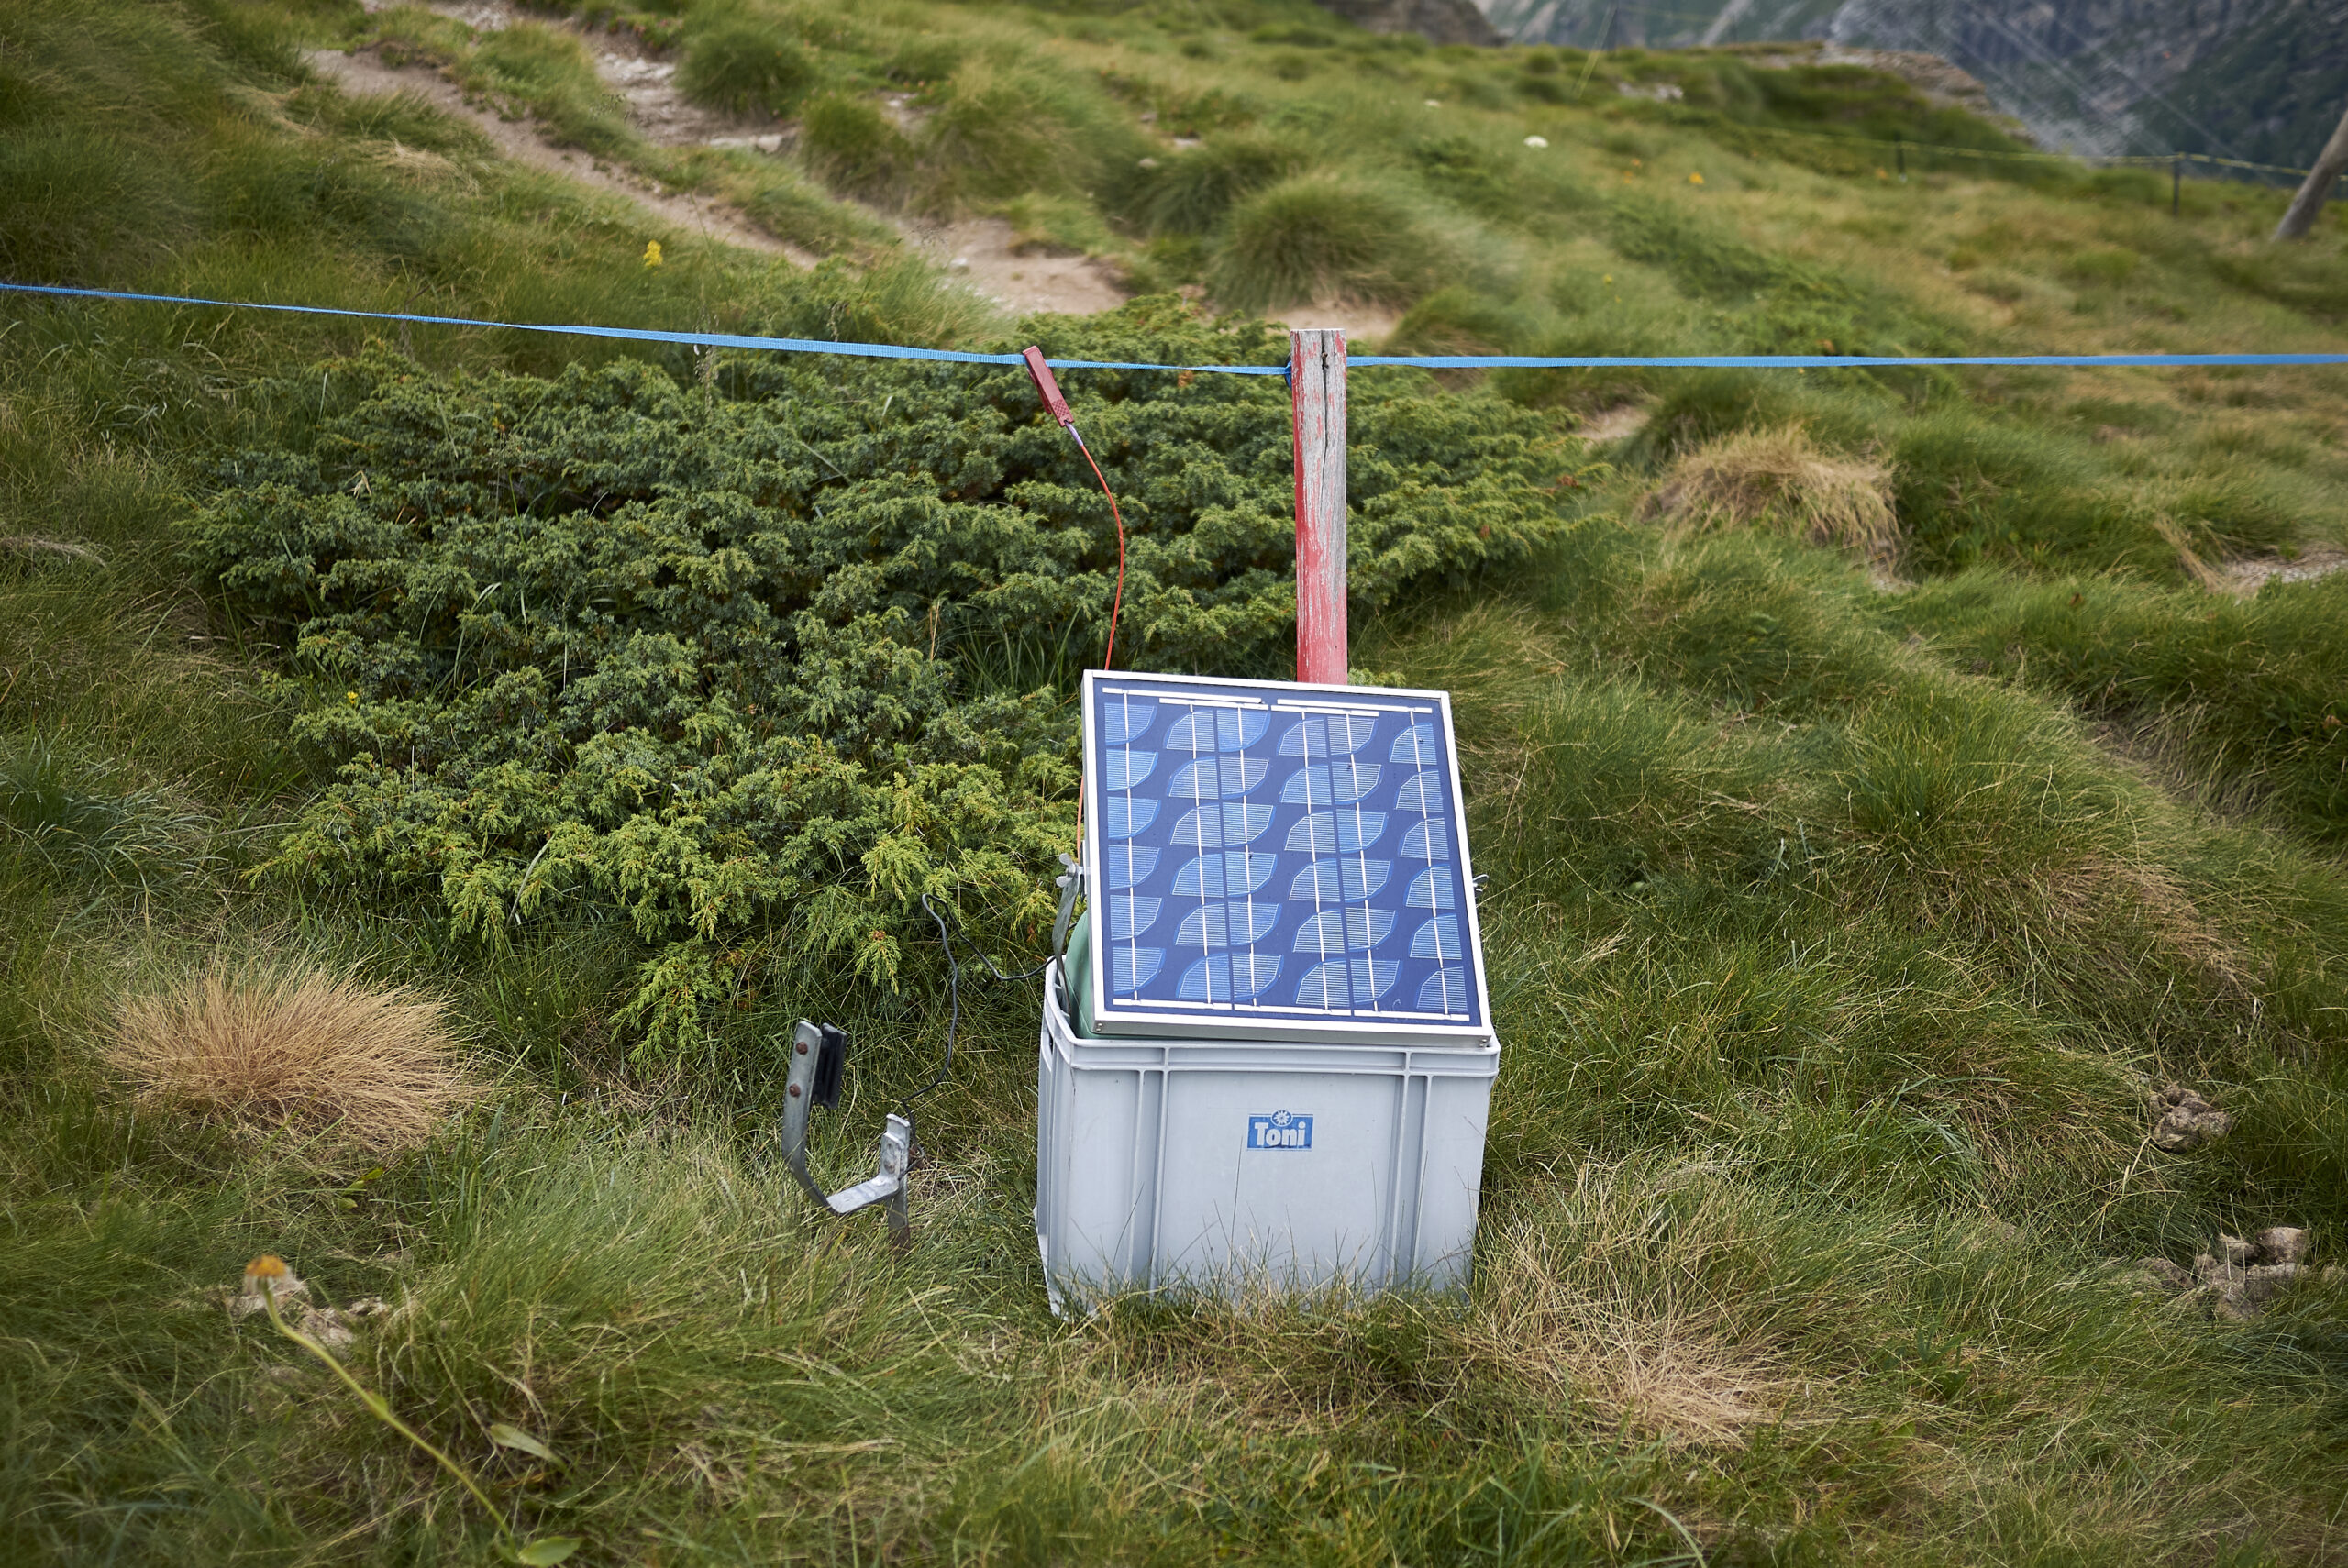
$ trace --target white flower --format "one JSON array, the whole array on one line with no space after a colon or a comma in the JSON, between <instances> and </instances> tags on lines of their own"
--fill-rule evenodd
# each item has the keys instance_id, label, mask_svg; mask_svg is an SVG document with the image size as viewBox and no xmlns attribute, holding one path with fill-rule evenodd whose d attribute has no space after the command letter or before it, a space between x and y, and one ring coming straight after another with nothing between
<instances>
[{"instance_id":1,"label":"white flower","mask_svg":"<svg viewBox=\"0 0 2348 1568\"><path fill-rule=\"evenodd\" d=\"M1546 149L1549 144L1546 138L1537 135L1529 135L1523 140L1523 145L1529 148L1537 149Z\"/></svg>"},{"instance_id":2,"label":"white flower","mask_svg":"<svg viewBox=\"0 0 2348 1568\"><path fill-rule=\"evenodd\" d=\"M1430 98L1423 101L1426 106L1432 108L1438 108L1442 106L1441 100Z\"/></svg>"}]
</instances>

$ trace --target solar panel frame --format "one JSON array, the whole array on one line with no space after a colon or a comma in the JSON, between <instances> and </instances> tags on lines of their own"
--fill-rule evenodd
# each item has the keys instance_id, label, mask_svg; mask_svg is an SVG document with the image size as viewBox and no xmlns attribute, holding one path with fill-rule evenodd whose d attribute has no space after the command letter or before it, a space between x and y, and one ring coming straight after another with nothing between
<instances>
[{"instance_id":1,"label":"solar panel frame","mask_svg":"<svg viewBox=\"0 0 2348 1568\"><path fill-rule=\"evenodd\" d=\"M1082 690L1085 887L1094 931L1089 1010L1100 1036L1485 1047L1493 1032L1447 692L1089 670ZM1174 711L1135 721L1133 699ZM1394 845L1392 859L1367 856L1375 843ZM1202 745L1202 713L1215 726L1213 744Z\"/></svg>"}]
</instances>

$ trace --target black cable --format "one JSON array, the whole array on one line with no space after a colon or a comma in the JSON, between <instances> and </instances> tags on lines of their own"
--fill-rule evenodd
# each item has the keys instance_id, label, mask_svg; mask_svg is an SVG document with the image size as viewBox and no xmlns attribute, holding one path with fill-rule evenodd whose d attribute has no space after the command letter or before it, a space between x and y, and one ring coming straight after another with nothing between
<instances>
[{"instance_id":1,"label":"black cable","mask_svg":"<svg viewBox=\"0 0 2348 1568\"><path fill-rule=\"evenodd\" d=\"M967 933L957 932L964 944L969 946L972 954L997 981L1008 983L1032 979L1041 975L1050 963L1048 958L1029 970L1009 975L1002 974Z\"/></svg>"},{"instance_id":2,"label":"black cable","mask_svg":"<svg viewBox=\"0 0 2348 1568\"><path fill-rule=\"evenodd\" d=\"M937 926L949 967L949 1024L941 1067L932 1079L904 1098L902 1103L910 1121L913 1102L942 1084L950 1072L958 1030L958 964L955 956L946 922L932 904L928 893L920 895L920 902Z\"/></svg>"},{"instance_id":3,"label":"black cable","mask_svg":"<svg viewBox=\"0 0 2348 1568\"><path fill-rule=\"evenodd\" d=\"M954 933L950 929L925 892L919 896L921 904L939 929L941 945L949 966L949 1024L943 1062L937 1073L926 1083L903 1099L902 1104L910 1121L913 1102L939 1086L950 1073L958 1031L959 1008L958 1003L959 964L953 944ZM1028 979L1041 974L1049 965L1049 958L1031 970L1005 976L978 945L965 934L963 939L978 960L996 980L1007 982Z\"/></svg>"}]
</instances>

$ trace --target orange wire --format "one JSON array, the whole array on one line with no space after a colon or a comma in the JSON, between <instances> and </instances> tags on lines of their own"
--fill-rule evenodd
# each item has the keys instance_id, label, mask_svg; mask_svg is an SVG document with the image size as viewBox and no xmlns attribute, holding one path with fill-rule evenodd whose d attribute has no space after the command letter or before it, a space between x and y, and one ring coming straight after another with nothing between
<instances>
[{"instance_id":1,"label":"orange wire","mask_svg":"<svg viewBox=\"0 0 2348 1568\"><path fill-rule=\"evenodd\" d=\"M1113 493L1098 464L1071 425L1069 430L1091 468L1111 507L1118 539L1118 572L1102 669L1112 668L1115 635L1121 612L1123 589L1125 573L1125 536L1121 515Z\"/></svg>"}]
</instances>

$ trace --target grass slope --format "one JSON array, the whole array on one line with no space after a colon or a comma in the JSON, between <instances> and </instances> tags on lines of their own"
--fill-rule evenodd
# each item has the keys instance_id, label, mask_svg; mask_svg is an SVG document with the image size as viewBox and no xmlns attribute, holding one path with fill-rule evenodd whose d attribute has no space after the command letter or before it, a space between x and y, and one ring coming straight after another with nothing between
<instances>
[{"instance_id":1,"label":"grass slope","mask_svg":"<svg viewBox=\"0 0 2348 1568\"><path fill-rule=\"evenodd\" d=\"M858 1051L817 1159L840 1173L943 1043L936 964L911 943L894 990L833 959L745 967L790 928L746 918L706 953L732 979L663 1055L628 1006L665 937L610 889L468 924L430 878L288 876L286 846L332 825L338 711L473 712L592 627L484 598L464 550L638 524L594 497L643 470L674 573L637 583L648 603L834 509L869 508L870 561L825 561L803 612L837 629L887 600L899 617L857 646L940 712L969 697L1058 712L1103 610L1105 543L1030 409L981 371L855 371L421 329L14 300L0 335L0 1555L12 1561L493 1562L499 1537L472 1497L284 1342L206 1294L275 1251L331 1300L386 1297L348 1359L531 1534L583 1537L578 1562L2089 1562L2336 1561L2348 1374L2343 1289L2309 1279L2246 1325L2179 1311L2106 1264L2304 1222L2330 1262L2348 1224L2348 879L2338 862L2348 578L2276 585L2240 603L2198 586L2223 556L2340 543L2348 403L2328 374L1380 376L1359 389L1363 522L1386 600L1357 629L1357 667L1455 692L1503 1039L1475 1284L1464 1298L1124 1304L1079 1323L1045 1311L1031 1231L1033 992L974 987L955 1077L925 1108L915 1249L894 1255L872 1226L809 1226L772 1158L773 1041L803 1008L848 1026ZM1865 72L1775 76L1741 57L1433 51L1351 31L1303 6L736 6L587 14L672 48L693 91L795 118L792 161L653 149L593 94L560 15L486 37L427 14L255 0L83 0L0 15L0 271L11 276L388 308L932 342L1005 341L1002 325L823 189L913 211L988 212L1124 260L1138 282L1287 309L1315 292L1383 303L1401 345L1453 348L2296 348L2340 341L2342 231L2270 251L2271 198L2196 187L2179 222L2128 181L1878 177L1864 150L1759 132L1825 125L1967 136ZM496 1094L419 1150L381 1159L291 1126L259 1133L147 1112L100 1063L116 1005L220 965L303 960L440 993ZM1172 661L1212 668L1278 644L1277 388L1094 380L1072 386L1091 424L1154 433L1118 462ZM393 32L587 145L803 215L841 257L811 273L723 252L524 171L414 99L348 100L307 77L301 49ZM1901 590L1809 533L1801 499L1697 532L1648 492L1796 428L1805 461L1890 510ZM1268 342L1157 297L1106 321L1026 323L1018 340L1268 358ZM2232 1137L2185 1156L2152 1148L2146 1090L2175 1077L2235 1114ZM614 723L674 790L724 690L688 682L699 705ZM527 421L550 398L618 428L639 402L682 434L634 457ZM1487 470L1533 555L1423 525ZM1036 940L1022 901L947 885L998 952ZM966 620L1049 547L1033 624ZM260 496L288 521L221 554L204 528ZM1222 649L1185 605L1274 605ZM1066 812L1066 768L1036 767L1023 823Z\"/></svg>"}]
</instances>

